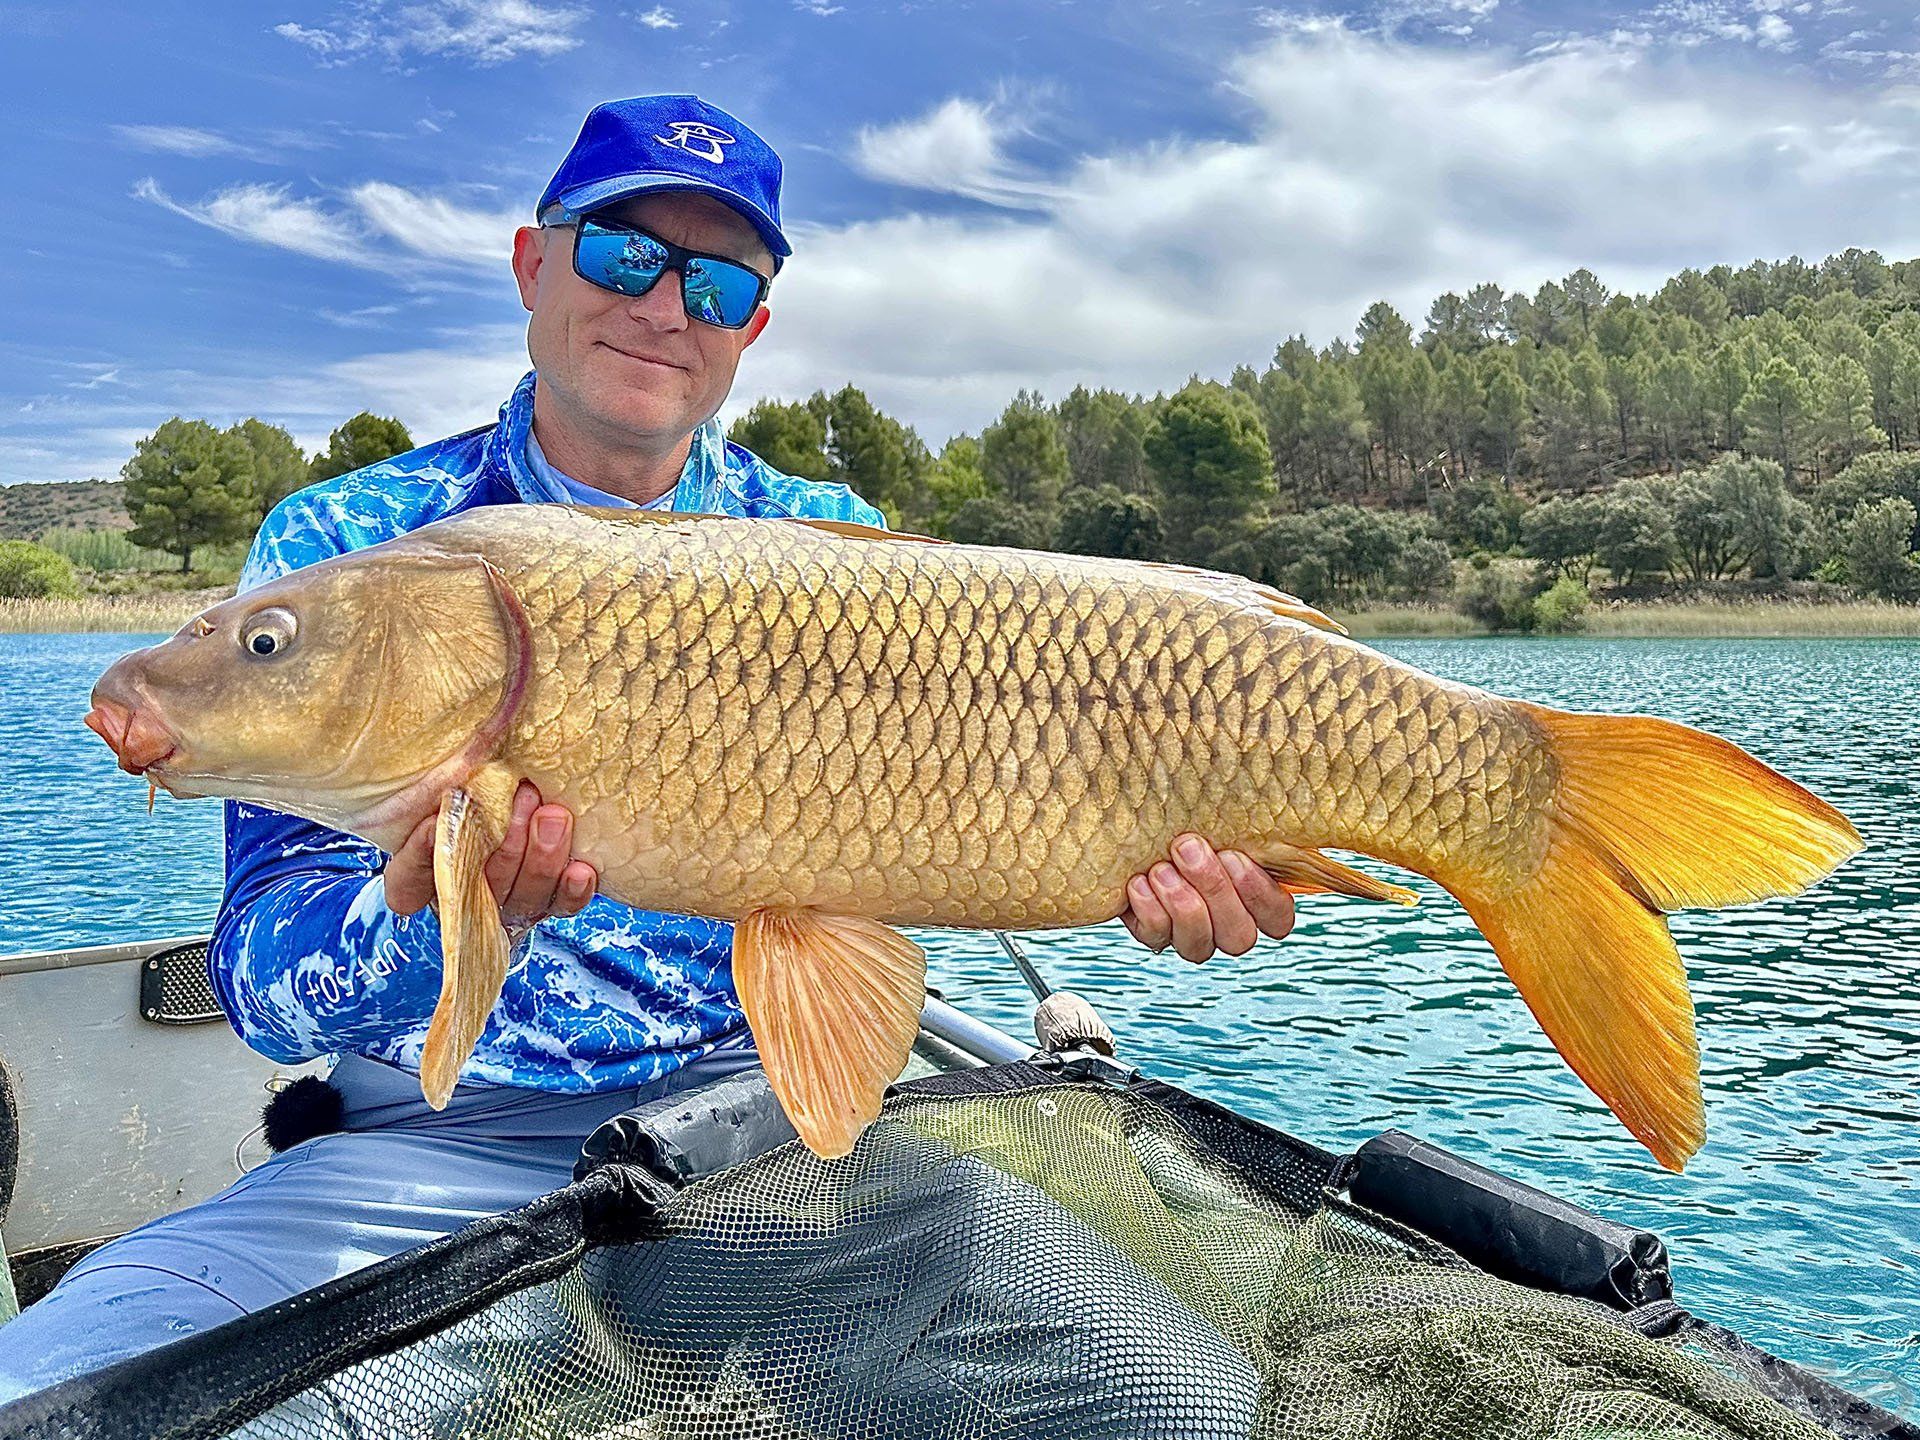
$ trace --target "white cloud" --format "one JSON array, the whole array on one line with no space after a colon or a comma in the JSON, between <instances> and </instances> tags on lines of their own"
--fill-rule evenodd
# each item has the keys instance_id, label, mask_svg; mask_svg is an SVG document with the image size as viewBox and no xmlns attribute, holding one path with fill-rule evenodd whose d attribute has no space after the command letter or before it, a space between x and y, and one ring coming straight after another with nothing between
<instances>
[{"instance_id":1,"label":"white cloud","mask_svg":"<svg viewBox=\"0 0 1920 1440\"><path fill-rule=\"evenodd\" d=\"M401 311L402 307L395 304L378 304L342 311L322 306L317 313L333 324L346 328L381 328L387 320Z\"/></svg>"},{"instance_id":2,"label":"white cloud","mask_svg":"<svg viewBox=\"0 0 1920 1440\"><path fill-rule=\"evenodd\" d=\"M372 48L375 34L370 27L359 23L344 23L331 30L304 26L294 22L286 22L273 27L274 33L314 51L324 65L342 63Z\"/></svg>"},{"instance_id":3,"label":"white cloud","mask_svg":"<svg viewBox=\"0 0 1920 1440\"><path fill-rule=\"evenodd\" d=\"M530 0L442 0L401 8L397 13L404 27L401 33L404 44L425 53L461 56L483 64L498 63L525 54L548 56L569 51L581 43L572 30L587 16L585 10L568 6L542 5Z\"/></svg>"},{"instance_id":4,"label":"white cloud","mask_svg":"<svg viewBox=\"0 0 1920 1440\"><path fill-rule=\"evenodd\" d=\"M117 125L112 128L122 140L138 149L175 154L196 158L212 156L254 156L256 151L217 133L192 127L167 125Z\"/></svg>"},{"instance_id":5,"label":"white cloud","mask_svg":"<svg viewBox=\"0 0 1920 1440\"><path fill-rule=\"evenodd\" d=\"M416 254L432 260L499 271L510 251L513 233L519 226L532 223L531 206L509 212L480 210L434 195L383 182L366 182L353 189L350 197L364 222L374 231Z\"/></svg>"},{"instance_id":6,"label":"white cloud","mask_svg":"<svg viewBox=\"0 0 1920 1440\"><path fill-rule=\"evenodd\" d=\"M803 12L822 17L834 15L842 12L845 7L839 4L829 3L829 0L793 0L794 8Z\"/></svg>"},{"instance_id":7,"label":"white cloud","mask_svg":"<svg viewBox=\"0 0 1920 1440\"><path fill-rule=\"evenodd\" d=\"M346 206L330 206L319 197L295 197L287 184L230 184L196 205L175 201L150 177L137 182L132 194L191 220L238 238L322 259L387 270L403 280L423 261L436 268L502 270L515 227L528 221L525 215L479 209L441 196L384 182L364 182L349 193Z\"/></svg>"},{"instance_id":8,"label":"white cloud","mask_svg":"<svg viewBox=\"0 0 1920 1440\"><path fill-rule=\"evenodd\" d=\"M1665 0L1642 17L1648 24L1630 37L1637 44L1648 47L1665 45L1691 49L1718 41L1754 44L1761 49L1785 52L1795 49L1797 42L1791 23L1779 12L1790 9L1795 14L1806 14L1811 7L1806 4L1788 5L1785 0Z\"/></svg>"},{"instance_id":9,"label":"white cloud","mask_svg":"<svg viewBox=\"0 0 1920 1440\"><path fill-rule=\"evenodd\" d=\"M286 185L249 183L229 186L195 206L174 201L150 176L136 183L132 194L195 222L239 238L284 249L319 259L362 265L375 265L380 261L356 226L315 199L292 197Z\"/></svg>"},{"instance_id":10,"label":"white cloud","mask_svg":"<svg viewBox=\"0 0 1920 1440\"><path fill-rule=\"evenodd\" d=\"M1500 0L1383 0L1375 12L1375 27L1383 33L1394 34L1411 22L1423 22L1444 33L1464 36L1473 34L1477 22L1484 20L1499 8ZM1278 17L1284 22L1287 17L1281 11Z\"/></svg>"},{"instance_id":11,"label":"white cloud","mask_svg":"<svg viewBox=\"0 0 1920 1440\"><path fill-rule=\"evenodd\" d=\"M371 54L398 65L415 56L445 56L487 66L529 55L543 57L565 53L582 43L575 31L589 15L585 8L562 4L543 4L536 0L420 0L416 3L372 0L324 25L311 27L292 22L276 25L273 32L312 50L324 65L341 64Z\"/></svg>"},{"instance_id":12,"label":"white cloud","mask_svg":"<svg viewBox=\"0 0 1920 1440\"><path fill-rule=\"evenodd\" d=\"M669 10L663 6L657 5L637 17L638 23L647 28L659 30L680 28L680 23Z\"/></svg>"},{"instance_id":13,"label":"white cloud","mask_svg":"<svg viewBox=\"0 0 1920 1440\"><path fill-rule=\"evenodd\" d=\"M857 137L853 158L856 167L871 178L929 191L950 193L1015 208L1038 207L1058 188L1020 170L1005 156L1003 141L1029 132L1027 123L1005 102L984 102L951 97L922 116L889 125L863 128Z\"/></svg>"}]
</instances>

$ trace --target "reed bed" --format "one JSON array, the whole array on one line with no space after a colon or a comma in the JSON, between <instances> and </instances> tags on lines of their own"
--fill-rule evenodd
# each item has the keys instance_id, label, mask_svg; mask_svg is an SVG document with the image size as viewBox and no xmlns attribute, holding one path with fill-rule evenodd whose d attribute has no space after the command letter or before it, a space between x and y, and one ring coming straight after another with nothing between
<instances>
[{"instance_id":1,"label":"reed bed","mask_svg":"<svg viewBox=\"0 0 1920 1440\"><path fill-rule=\"evenodd\" d=\"M1358 611L1330 609L1329 613L1356 638L1453 638L1485 635L1486 627L1457 610L1435 605L1410 603L1372 606Z\"/></svg>"},{"instance_id":2,"label":"reed bed","mask_svg":"<svg viewBox=\"0 0 1920 1440\"><path fill-rule=\"evenodd\" d=\"M1747 600L1743 601L1662 601L1598 603L1583 617L1585 634L1607 637L1633 636L1902 638L1920 636L1920 605L1874 600L1831 602Z\"/></svg>"},{"instance_id":3,"label":"reed bed","mask_svg":"<svg viewBox=\"0 0 1920 1440\"><path fill-rule=\"evenodd\" d=\"M48 632L53 633L97 633L102 632L171 633L203 609L225 597L231 590L215 588L195 591L177 591L131 595L90 595L77 598L0 598L0 633Z\"/></svg>"},{"instance_id":4,"label":"reed bed","mask_svg":"<svg viewBox=\"0 0 1920 1440\"><path fill-rule=\"evenodd\" d=\"M1920 606L1881 600L1838 601L1756 600L1618 601L1596 603L1583 614L1578 634L1603 638L1660 637L1730 638L1920 638ZM1357 638L1455 638L1486 635L1487 628L1456 610L1432 605L1401 604L1332 613Z\"/></svg>"}]
</instances>

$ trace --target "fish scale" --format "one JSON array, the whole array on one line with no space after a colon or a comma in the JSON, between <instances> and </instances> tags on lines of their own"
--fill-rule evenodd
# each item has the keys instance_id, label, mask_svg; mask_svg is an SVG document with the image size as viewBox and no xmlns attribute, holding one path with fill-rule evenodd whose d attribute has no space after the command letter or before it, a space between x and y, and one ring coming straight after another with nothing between
<instances>
[{"instance_id":1,"label":"fish scale","mask_svg":"<svg viewBox=\"0 0 1920 1440\"><path fill-rule=\"evenodd\" d=\"M163 645L122 658L97 685L92 724L133 768L180 795L219 794L275 805L395 849L433 815L443 990L423 1047L422 1090L444 1104L501 990L510 951L486 871L524 779L574 814L573 846L613 901L734 921L732 974L773 1087L803 1140L826 1156L849 1149L907 1058L923 996L926 957L894 924L1046 929L1107 920L1182 831L1247 854L1289 889L1411 902L1413 894L1324 855L1323 846L1362 852L1428 875L1461 900L1561 1054L1661 1162L1677 1169L1705 1138L1691 999L1663 912L1690 905L1728 905L1801 890L1860 848L1859 836L1834 809L1726 741L1654 717L1572 715L1450 683L1367 649L1300 602L1241 578L1180 567L924 542L831 522L767 521L519 505L480 509L274 581L213 608Z\"/></svg>"},{"instance_id":2,"label":"fish scale","mask_svg":"<svg viewBox=\"0 0 1920 1440\"><path fill-rule=\"evenodd\" d=\"M1502 833L1534 825L1552 780L1551 757L1523 721L1491 716L1491 749L1479 711L1502 702L1442 681L1416 685L1404 668L1345 639L1266 610L1251 583L1141 567L1007 551L847 538L751 522L657 527L593 525L543 507L517 510L479 546L513 587L541 651L506 752L553 801L621 797L616 808L581 806L580 843L609 882L644 906L731 918L769 904L866 913L893 923L1054 927L1107 919L1123 908L1125 878L1146 868L1186 829L1255 850L1263 840L1357 849L1394 858L1501 846ZM1433 741L1442 764L1422 805L1401 762ZM611 733L626 737L617 749L588 743ZM566 554L565 566L520 557Z\"/></svg>"}]
</instances>

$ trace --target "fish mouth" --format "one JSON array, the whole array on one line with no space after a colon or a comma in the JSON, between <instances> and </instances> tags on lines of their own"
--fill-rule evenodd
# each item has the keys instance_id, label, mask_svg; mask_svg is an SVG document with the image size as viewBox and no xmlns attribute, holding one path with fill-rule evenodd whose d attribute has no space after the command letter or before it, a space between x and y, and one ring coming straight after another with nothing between
<instances>
[{"instance_id":1,"label":"fish mouth","mask_svg":"<svg viewBox=\"0 0 1920 1440\"><path fill-rule=\"evenodd\" d=\"M167 778L161 768L180 754L177 741L151 709L103 691L107 688L105 678L94 691L92 707L83 722L113 749L118 765L123 771L165 783Z\"/></svg>"}]
</instances>

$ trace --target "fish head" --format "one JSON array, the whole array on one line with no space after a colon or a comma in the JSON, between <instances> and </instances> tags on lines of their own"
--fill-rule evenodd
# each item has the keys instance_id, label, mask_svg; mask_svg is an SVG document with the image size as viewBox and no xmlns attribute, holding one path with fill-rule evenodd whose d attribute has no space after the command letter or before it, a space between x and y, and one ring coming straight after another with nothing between
<instances>
[{"instance_id":1,"label":"fish head","mask_svg":"<svg viewBox=\"0 0 1920 1440\"><path fill-rule=\"evenodd\" d=\"M166 642L119 658L97 681L86 723L113 748L122 769L144 776L179 798L211 795L255 801L378 839L400 798L439 778L429 805L499 744L525 686L529 641L519 604L497 570L479 555L446 553L408 538L349 554L274 580L203 611Z\"/></svg>"}]
</instances>

